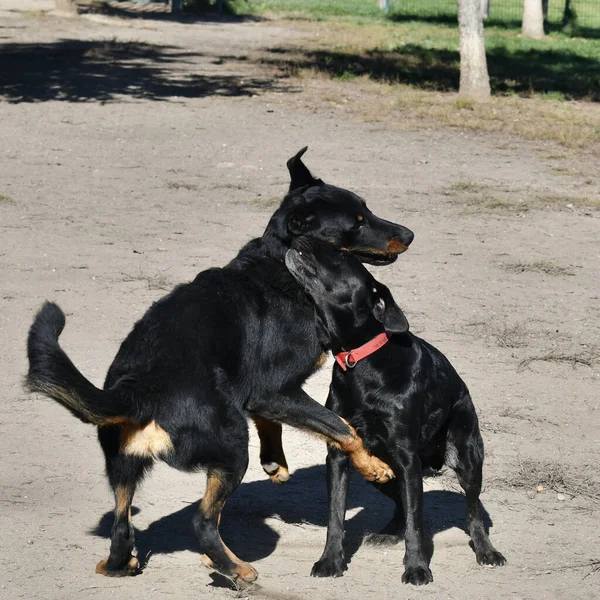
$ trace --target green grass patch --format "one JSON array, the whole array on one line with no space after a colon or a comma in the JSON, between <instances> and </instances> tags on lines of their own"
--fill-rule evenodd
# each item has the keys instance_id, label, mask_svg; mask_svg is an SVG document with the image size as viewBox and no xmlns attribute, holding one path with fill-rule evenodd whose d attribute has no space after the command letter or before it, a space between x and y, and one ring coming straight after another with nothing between
<instances>
[{"instance_id":1,"label":"green grass patch","mask_svg":"<svg viewBox=\"0 0 600 600\"><path fill-rule=\"evenodd\" d=\"M346 80L366 75L374 80L408 84L425 90L457 91L459 80L459 38L455 0L431 0L420 2L399 0L393 4L388 18L379 9L375 0L249 0L247 9L255 12L274 11L340 22L355 26L355 37L342 44L329 40L326 48L307 49L299 59L298 67L315 69ZM491 4L490 18L486 24L486 44L491 87L494 94L527 96L538 95L544 99L561 101L577 99L600 101L600 5L585 12L584 5L588 0L574 0L579 14L589 14L588 27L578 29L591 37L575 37L561 32L557 24L562 16L562 3L552 3L549 17L551 34L545 40L527 40L520 36L522 1L516 0L509 6ZM376 42L371 40L361 25L380 25L387 33Z\"/></svg>"},{"instance_id":2,"label":"green grass patch","mask_svg":"<svg viewBox=\"0 0 600 600\"><path fill-rule=\"evenodd\" d=\"M0 194L0 205L15 205L16 203L12 197L6 194Z\"/></svg>"}]
</instances>

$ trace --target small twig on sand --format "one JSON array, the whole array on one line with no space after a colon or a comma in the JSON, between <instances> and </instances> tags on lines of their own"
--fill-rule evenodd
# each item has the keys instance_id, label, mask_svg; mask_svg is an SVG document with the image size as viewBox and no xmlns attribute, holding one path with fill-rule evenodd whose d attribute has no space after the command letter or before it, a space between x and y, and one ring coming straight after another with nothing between
<instances>
[{"instance_id":1,"label":"small twig on sand","mask_svg":"<svg viewBox=\"0 0 600 600\"><path fill-rule=\"evenodd\" d=\"M518 366L518 371L522 371L526 368L533 362L539 361L552 362L559 362L570 363L573 368L578 364L580 364L591 367L593 362L591 357L589 355L581 353L577 354L560 354L551 352L544 355L530 357L521 361Z\"/></svg>"},{"instance_id":2,"label":"small twig on sand","mask_svg":"<svg viewBox=\"0 0 600 600\"><path fill-rule=\"evenodd\" d=\"M586 574L583 578L584 579L590 575L599 571L600 569L600 559L590 559L586 562L576 563L553 567L545 569L537 573L537 575L547 574L552 572L569 570L576 569L586 568L591 567L590 572Z\"/></svg>"}]
</instances>

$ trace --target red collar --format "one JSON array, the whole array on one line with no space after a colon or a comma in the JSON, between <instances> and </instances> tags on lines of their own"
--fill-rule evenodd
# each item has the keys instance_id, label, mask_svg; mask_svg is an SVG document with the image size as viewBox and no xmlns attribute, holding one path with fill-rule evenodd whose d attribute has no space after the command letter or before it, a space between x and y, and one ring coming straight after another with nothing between
<instances>
[{"instance_id":1,"label":"red collar","mask_svg":"<svg viewBox=\"0 0 600 600\"><path fill-rule=\"evenodd\" d=\"M335 355L335 359L344 372L349 368L354 368L357 362L363 359L376 351L382 347L388 342L389 338L388 334L384 332L358 348L348 351L341 352Z\"/></svg>"}]
</instances>

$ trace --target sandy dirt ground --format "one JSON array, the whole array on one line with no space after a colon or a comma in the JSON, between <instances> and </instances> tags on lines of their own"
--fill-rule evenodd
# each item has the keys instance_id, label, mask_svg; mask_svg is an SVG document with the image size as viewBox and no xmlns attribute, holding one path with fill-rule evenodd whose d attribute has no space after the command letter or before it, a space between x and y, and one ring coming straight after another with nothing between
<instances>
[{"instance_id":1,"label":"sandy dirt ground","mask_svg":"<svg viewBox=\"0 0 600 600\"><path fill-rule=\"evenodd\" d=\"M65 20L44 12L53 2L0 2L0 334L2 338L0 412L0 598L229 598L250 596L293 600L391 598L598 599L600 510L599 296L600 226L597 156L508 137L455 130L406 131L389 122L367 123L321 100L316 83L275 78L273 70L250 60L253 54L302 35L278 22L186 22L94 16ZM425 479L426 524L433 543L433 583L417 590L400 584L404 547L376 548L360 544L363 534L385 526L393 507L357 477L353 478L348 515L350 566L342 579L320 580L308 576L325 540L326 508L323 443L287 429L284 442L293 473L287 486L275 486L261 473L256 435L252 433L250 470L223 512L222 536L235 552L260 570L259 586L240 594L201 565L190 521L205 487L204 475L182 474L159 464L133 501L138 553L148 564L142 576L110 580L94 573L95 563L107 554L113 501L103 473L103 458L93 430L50 401L24 394L20 382L26 370L25 337L35 311L46 298L58 302L68 315L61 343L84 374L99 386L119 344L150 303L206 267L226 264L247 239L260 235L288 183L285 160L308 143L306 162L317 176L360 193L376 213L410 227L417 234L413 246L396 264L375 270L376 276L391 287L414 330L447 353L470 387L479 412L486 449L484 504L493 543L509 559L505 568L479 568L463 528L465 503L452 473ZM311 394L324 403L331 363L306 384ZM535 487L542 479L550 481L539 494Z\"/></svg>"}]
</instances>

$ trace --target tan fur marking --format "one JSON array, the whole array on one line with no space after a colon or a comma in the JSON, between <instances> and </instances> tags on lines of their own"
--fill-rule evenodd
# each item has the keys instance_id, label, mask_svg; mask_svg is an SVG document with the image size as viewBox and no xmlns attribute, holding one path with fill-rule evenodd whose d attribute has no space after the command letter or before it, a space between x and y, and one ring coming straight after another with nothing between
<instances>
[{"instance_id":1,"label":"tan fur marking","mask_svg":"<svg viewBox=\"0 0 600 600\"><path fill-rule=\"evenodd\" d=\"M203 554L202 556L201 554L200 560L203 565L208 568L214 569L215 567L214 563L207 554Z\"/></svg>"},{"instance_id":2,"label":"tan fur marking","mask_svg":"<svg viewBox=\"0 0 600 600\"><path fill-rule=\"evenodd\" d=\"M144 426L126 424L122 426L121 437L121 449L125 454L134 455L142 457L152 457L156 458L173 451L173 444L168 433L153 421Z\"/></svg>"},{"instance_id":3,"label":"tan fur marking","mask_svg":"<svg viewBox=\"0 0 600 600\"><path fill-rule=\"evenodd\" d=\"M394 254L398 254L402 253L407 250L408 247L398 239L393 239L388 243L387 250L388 252Z\"/></svg>"},{"instance_id":4,"label":"tan fur marking","mask_svg":"<svg viewBox=\"0 0 600 600\"><path fill-rule=\"evenodd\" d=\"M205 517L212 518L216 517L218 527L220 523L221 513L224 503L219 497L219 493L223 484L222 475L216 471L208 473L206 490L200 504L200 510ZM247 582L253 582L258 576L257 571L248 563L238 558L223 542L219 533L219 539L229 559L236 565L233 570L241 579ZM201 556L201 561L206 567L218 569L210 557L206 554Z\"/></svg>"},{"instance_id":5,"label":"tan fur marking","mask_svg":"<svg viewBox=\"0 0 600 600\"><path fill-rule=\"evenodd\" d=\"M131 496L129 491L126 487L122 486L117 486L115 492L115 497L116 507L115 511L117 515L122 517L126 515L130 520L130 500Z\"/></svg>"},{"instance_id":6,"label":"tan fur marking","mask_svg":"<svg viewBox=\"0 0 600 600\"><path fill-rule=\"evenodd\" d=\"M97 574L108 576L121 575L121 574L130 575L135 575L139 573L139 560L135 557L131 556L129 560L127 565L118 573L108 573L107 567L108 557L100 561L97 565L95 570Z\"/></svg>"},{"instance_id":7,"label":"tan fur marking","mask_svg":"<svg viewBox=\"0 0 600 600\"><path fill-rule=\"evenodd\" d=\"M50 384L36 382L34 390L51 398L81 414L90 422L96 424L100 424L99 418L89 412L79 396L63 388Z\"/></svg>"},{"instance_id":8,"label":"tan fur marking","mask_svg":"<svg viewBox=\"0 0 600 600\"><path fill-rule=\"evenodd\" d=\"M327 353L322 353L318 359L315 364L315 369L320 369L325 363L327 359Z\"/></svg>"},{"instance_id":9,"label":"tan fur marking","mask_svg":"<svg viewBox=\"0 0 600 600\"><path fill-rule=\"evenodd\" d=\"M200 509L204 516L211 518L217 515L217 520L219 523L221 511L224 505L224 502L218 500L219 491L222 485L222 478L221 474L215 471L208 474L207 479L207 485L205 493L200 504Z\"/></svg>"},{"instance_id":10,"label":"tan fur marking","mask_svg":"<svg viewBox=\"0 0 600 600\"><path fill-rule=\"evenodd\" d=\"M361 439L354 428L344 419L340 417L350 430L350 435L342 439L329 441L330 445L334 446L347 454L352 461L355 467L364 478L370 481L379 481L383 483L389 480L393 474L392 469L385 463L378 458L368 453Z\"/></svg>"},{"instance_id":11,"label":"tan fur marking","mask_svg":"<svg viewBox=\"0 0 600 600\"><path fill-rule=\"evenodd\" d=\"M112 417L104 419L100 425L101 426L123 425L125 424L132 425L136 425L136 422L132 419L128 417L122 416L118 416L116 417Z\"/></svg>"},{"instance_id":12,"label":"tan fur marking","mask_svg":"<svg viewBox=\"0 0 600 600\"><path fill-rule=\"evenodd\" d=\"M97 563L96 567L95 572L99 574L106 575L107 573L106 565L108 560L108 558L106 558Z\"/></svg>"}]
</instances>

